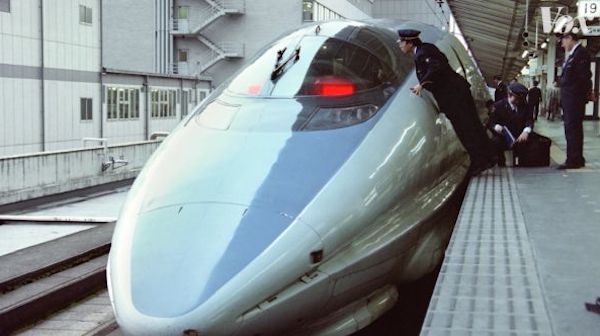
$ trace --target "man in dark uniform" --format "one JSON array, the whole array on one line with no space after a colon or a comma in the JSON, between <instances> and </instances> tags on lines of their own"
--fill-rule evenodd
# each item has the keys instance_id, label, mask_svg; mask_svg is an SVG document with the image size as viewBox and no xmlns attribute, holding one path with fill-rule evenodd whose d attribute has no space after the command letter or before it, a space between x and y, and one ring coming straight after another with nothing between
<instances>
[{"instance_id":1,"label":"man in dark uniform","mask_svg":"<svg viewBox=\"0 0 600 336\"><path fill-rule=\"evenodd\" d=\"M537 120L539 112L539 107L540 103L542 100L542 93L538 86L539 83L536 81L533 82L533 87L531 88L527 94L527 100L529 104L532 108L534 117L534 120Z\"/></svg>"},{"instance_id":2,"label":"man in dark uniform","mask_svg":"<svg viewBox=\"0 0 600 336\"><path fill-rule=\"evenodd\" d=\"M576 169L585 166L585 160L583 156L583 121L585 113L585 106L588 100L588 95L592 88L590 64L590 57L587 51L578 41L578 36L574 33L570 32L565 34L561 40L561 44L565 51L565 60L560 81L560 102L563 112L563 118L565 130L565 135L567 143L567 155L566 162L558 166L558 169Z\"/></svg>"},{"instance_id":3,"label":"man in dark uniform","mask_svg":"<svg viewBox=\"0 0 600 336\"><path fill-rule=\"evenodd\" d=\"M494 101L497 102L507 97L507 88L505 84L504 84L500 75L497 75L493 77L494 84L496 88L494 94Z\"/></svg>"},{"instance_id":4,"label":"man in dark uniform","mask_svg":"<svg viewBox=\"0 0 600 336\"><path fill-rule=\"evenodd\" d=\"M402 52L413 55L419 84L410 89L418 96L424 88L430 91L436 99L440 109L450 120L459 139L469 154L471 161L470 174L475 177L485 170L494 166L497 160L492 145L480 120L470 90L470 84L449 66L447 58L435 45L428 43L423 43L418 36L421 32L414 30L399 30L399 46Z\"/></svg>"},{"instance_id":5,"label":"man in dark uniform","mask_svg":"<svg viewBox=\"0 0 600 336\"><path fill-rule=\"evenodd\" d=\"M504 150L514 149L527 141L532 130L533 126L533 120L532 107L527 103L526 99L528 92L527 88L523 84L515 83L508 86L508 97L500 101L495 103L494 113L491 115L489 125L494 135L492 139L497 151L499 160L497 165L501 166L505 166ZM514 143L508 141L507 133L506 128L515 139Z\"/></svg>"}]
</instances>

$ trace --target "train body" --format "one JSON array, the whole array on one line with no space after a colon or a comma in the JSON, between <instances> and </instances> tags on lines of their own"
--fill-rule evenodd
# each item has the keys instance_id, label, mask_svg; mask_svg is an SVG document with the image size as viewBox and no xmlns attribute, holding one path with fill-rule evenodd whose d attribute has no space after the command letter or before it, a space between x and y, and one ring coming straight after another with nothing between
<instances>
[{"instance_id":1,"label":"train body","mask_svg":"<svg viewBox=\"0 0 600 336\"><path fill-rule=\"evenodd\" d=\"M450 34L427 25L411 22L376 20L367 22L337 21L307 25L273 42L194 111L164 140L133 184L118 220L108 263L109 292L118 324L127 335L348 335L368 325L398 301L397 284L418 279L438 266L453 226L443 210L467 177L469 160L448 119L439 111L431 94L413 95L409 88L417 83L412 56L401 54L396 42L398 29L419 29L423 40L435 44L447 55L451 65L469 80L478 108L489 96L483 79L461 44Z\"/></svg>"}]
</instances>

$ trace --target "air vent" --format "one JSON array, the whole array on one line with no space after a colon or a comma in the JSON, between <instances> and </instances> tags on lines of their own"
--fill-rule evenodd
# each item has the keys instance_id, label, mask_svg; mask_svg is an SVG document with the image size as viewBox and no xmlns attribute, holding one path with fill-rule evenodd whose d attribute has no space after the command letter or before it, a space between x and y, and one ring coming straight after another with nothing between
<instances>
[{"instance_id":1,"label":"air vent","mask_svg":"<svg viewBox=\"0 0 600 336\"><path fill-rule=\"evenodd\" d=\"M310 253L312 263L315 264L321 262L323 259L323 250L317 250Z\"/></svg>"}]
</instances>

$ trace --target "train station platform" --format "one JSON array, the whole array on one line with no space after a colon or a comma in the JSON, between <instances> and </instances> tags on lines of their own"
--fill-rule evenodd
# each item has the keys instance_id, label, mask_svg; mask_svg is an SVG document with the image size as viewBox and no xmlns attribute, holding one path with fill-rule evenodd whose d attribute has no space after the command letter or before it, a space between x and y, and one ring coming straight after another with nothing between
<instances>
[{"instance_id":1,"label":"train station platform","mask_svg":"<svg viewBox=\"0 0 600 336\"><path fill-rule=\"evenodd\" d=\"M585 169L560 171L555 169L556 164L564 161L565 141L561 122L540 120L536 125L536 131L553 139L551 151L553 166L541 168L497 168L471 180L421 330L421 335L597 335L600 331L600 316L585 310L584 302L593 302L600 293L600 264L596 261L600 253L600 194L600 122L585 122L585 155L588 163ZM121 332L116 325L106 290L102 288L94 294L15 333L15 335L57 335L120 336ZM105 256L94 256L92 264L80 264L81 274L74 268L57 271L54 278L32 283L33 289L25 286L0 296L0 304L24 306L42 295L35 290L63 293L70 289L62 285L63 279L94 277L104 271ZM51 204L15 214L45 216L75 215L84 216L115 215L126 192L126 187L109 194L95 194L73 203ZM19 239L22 224L4 223L0 232L5 241L19 241L17 253L25 253L61 243L54 235L48 236L52 240L42 245ZM413 332L396 325L400 319L398 311L394 310L380 328L363 329L361 335L393 335L418 333L418 322ZM100 243L106 246L107 240L84 238L88 235L100 234L109 227L102 224L96 228L64 236L62 242L81 237L81 244L67 244L71 250L82 244ZM5 265L18 265L22 257L8 254L2 257ZM32 253L32 257L58 258L56 253ZM417 302L410 302L407 310L413 310L429 296L425 295ZM417 322L424 314L420 313L414 318ZM384 334L379 330L395 330ZM34 267L29 261L25 266Z\"/></svg>"},{"instance_id":2,"label":"train station platform","mask_svg":"<svg viewBox=\"0 0 600 336\"><path fill-rule=\"evenodd\" d=\"M561 121L550 122L541 119L536 125L536 131L553 139L551 157L555 164L542 168L495 168L471 180L463 205L444 259L420 335L599 335L600 331L600 316L585 310L584 302L594 302L600 294L600 265L597 260L600 255L600 198L600 122L585 121L585 143L584 148L587 165L584 169L570 170L556 170L556 164L564 162L566 145Z\"/></svg>"}]
</instances>

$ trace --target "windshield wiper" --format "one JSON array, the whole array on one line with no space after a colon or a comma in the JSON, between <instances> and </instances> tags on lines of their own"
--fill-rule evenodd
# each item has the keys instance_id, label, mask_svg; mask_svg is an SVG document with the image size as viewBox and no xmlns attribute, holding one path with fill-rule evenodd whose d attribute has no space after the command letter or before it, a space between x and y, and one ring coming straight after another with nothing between
<instances>
[{"instance_id":1,"label":"windshield wiper","mask_svg":"<svg viewBox=\"0 0 600 336\"><path fill-rule=\"evenodd\" d=\"M271 80L274 80L281 76L288 68L285 66L293 60L293 63L295 63L299 60L300 56L300 45L295 50L284 62L280 64L280 62L283 57L283 55L288 48L283 48L277 52L277 58L276 62L275 67L271 74Z\"/></svg>"}]
</instances>

